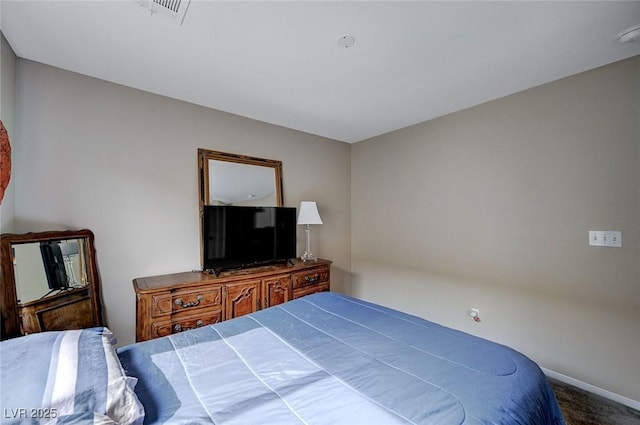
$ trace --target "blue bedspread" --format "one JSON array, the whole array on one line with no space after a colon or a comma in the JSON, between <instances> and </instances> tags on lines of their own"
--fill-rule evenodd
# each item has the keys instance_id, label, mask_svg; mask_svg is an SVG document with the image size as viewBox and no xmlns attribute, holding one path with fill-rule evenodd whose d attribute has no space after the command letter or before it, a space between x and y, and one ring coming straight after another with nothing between
<instances>
[{"instance_id":1,"label":"blue bedspread","mask_svg":"<svg viewBox=\"0 0 640 425\"><path fill-rule=\"evenodd\" d=\"M286 424L491 424L564 424L562 416L552 391L538 366L523 355L509 348L390 309L333 293L322 293L309 296L230 321L122 348L118 354L126 371L139 380L135 390L145 408L145 423Z\"/></svg>"}]
</instances>

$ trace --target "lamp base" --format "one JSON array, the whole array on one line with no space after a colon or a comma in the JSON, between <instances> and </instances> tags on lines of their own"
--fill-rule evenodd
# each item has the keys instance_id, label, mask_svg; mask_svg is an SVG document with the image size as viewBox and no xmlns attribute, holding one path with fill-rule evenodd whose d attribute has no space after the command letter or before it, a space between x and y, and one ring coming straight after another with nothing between
<instances>
[{"instance_id":1,"label":"lamp base","mask_svg":"<svg viewBox=\"0 0 640 425\"><path fill-rule=\"evenodd\" d=\"M310 252L305 252L301 257L301 261L304 262L306 262L317 261L318 257L314 255Z\"/></svg>"},{"instance_id":2,"label":"lamp base","mask_svg":"<svg viewBox=\"0 0 640 425\"><path fill-rule=\"evenodd\" d=\"M311 231L310 226L311 225L307 224L307 228L305 229L306 237L306 248L305 253L301 256L301 260L304 262L311 261L317 261L317 257L312 254L311 249Z\"/></svg>"}]
</instances>

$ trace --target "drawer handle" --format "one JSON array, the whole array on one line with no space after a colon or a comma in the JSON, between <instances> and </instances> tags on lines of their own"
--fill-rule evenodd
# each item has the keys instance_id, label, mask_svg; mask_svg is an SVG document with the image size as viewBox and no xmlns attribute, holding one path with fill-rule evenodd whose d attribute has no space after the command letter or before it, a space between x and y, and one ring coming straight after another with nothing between
<instances>
[{"instance_id":1,"label":"drawer handle","mask_svg":"<svg viewBox=\"0 0 640 425\"><path fill-rule=\"evenodd\" d=\"M317 273L312 276L305 276L305 280L307 284L309 284L314 283L318 281L320 277L318 273Z\"/></svg>"},{"instance_id":2,"label":"drawer handle","mask_svg":"<svg viewBox=\"0 0 640 425\"><path fill-rule=\"evenodd\" d=\"M196 301L192 302L184 303L182 299L176 299L175 304L182 307L182 308L186 308L198 306L203 299L203 295L198 295Z\"/></svg>"},{"instance_id":3,"label":"drawer handle","mask_svg":"<svg viewBox=\"0 0 640 425\"><path fill-rule=\"evenodd\" d=\"M188 330L192 330L203 326L203 324L204 324L202 320L198 320L195 327L184 327L180 324L176 324L174 327L174 329L176 332L180 332Z\"/></svg>"}]
</instances>

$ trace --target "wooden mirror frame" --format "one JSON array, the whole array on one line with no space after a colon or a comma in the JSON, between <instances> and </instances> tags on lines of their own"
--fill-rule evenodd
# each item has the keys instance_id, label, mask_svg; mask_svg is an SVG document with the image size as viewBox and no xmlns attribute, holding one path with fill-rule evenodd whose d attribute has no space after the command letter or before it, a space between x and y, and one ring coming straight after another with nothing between
<instances>
[{"instance_id":1,"label":"wooden mirror frame","mask_svg":"<svg viewBox=\"0 0 640 425\"><path fill-rule=\"evenodd\" d=\"M282 162L280 161L222 152L204 149L198 149L199 185L199 204L201 216L204 205L210 205L209 192L210 192L209 183L209 160L223 161L241 164L273 168L275 173L275 183L274 181L276 200L276 206L283 207L282 182Z\"/></svg>"},{"instance_id":2,"label":"wooden mirror frame","mask_svg":"<svg viewBox=\"0 0 640 425\"><path fill-rule=\"evenodd\" d=\"M93 233L88 229L76 230L38 232L21 234L4 234L0 235L0 295L0 306L1 332L0 339L6 339L22 335L20 315L20 306L17 299L17 292L12 250L12 244L18 244L35 243L47 241L77 239L84 239L86 243L86 271L89 281L87 287L91 309L89 321L91 326L103 326L99 287L99 278L96 264Z\"/></svg>"}]
</instances>

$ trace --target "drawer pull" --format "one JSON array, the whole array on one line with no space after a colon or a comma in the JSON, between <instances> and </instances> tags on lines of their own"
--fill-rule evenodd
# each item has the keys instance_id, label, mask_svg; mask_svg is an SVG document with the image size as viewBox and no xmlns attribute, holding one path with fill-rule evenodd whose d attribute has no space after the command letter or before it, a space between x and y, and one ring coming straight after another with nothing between
<instances>
[{"instance_id":1,"label":"drawer pull","mask_svg":"<svg viewBox=\"0 0 640 425\"><path fill-rule=\"evenodd\" d=\"M174 329L176 332L180 332L188 330L192 330L203 326L203 324L204 324L202 320L198 320L195 327L184 327L180 324L176 324L174 327Z\"/></svg>"},{"instance_id":2,"label":"drawer pull","mask_svg":"<svg viewBox=\"0 0 640 425\"><path fill-rule=\"evenodd\" d=\"M318 273L317 273L312 276L305 276L305 280L307 284L316 283L319 279L320 277Z\"/></svg>"},{"instance_id":3,"label":"drawer pull","mask_svg":"<svg viewBox=\"0 0 640 425\"><path fill-rule=\"evenodd\" d=\"M198 295L196 301L192 302L184 303L182 299L177 299L175 300L175 304L182 307L182 308L186 308L198 306L203 299L203 295Z\"/></svg>"}]
</instances>

